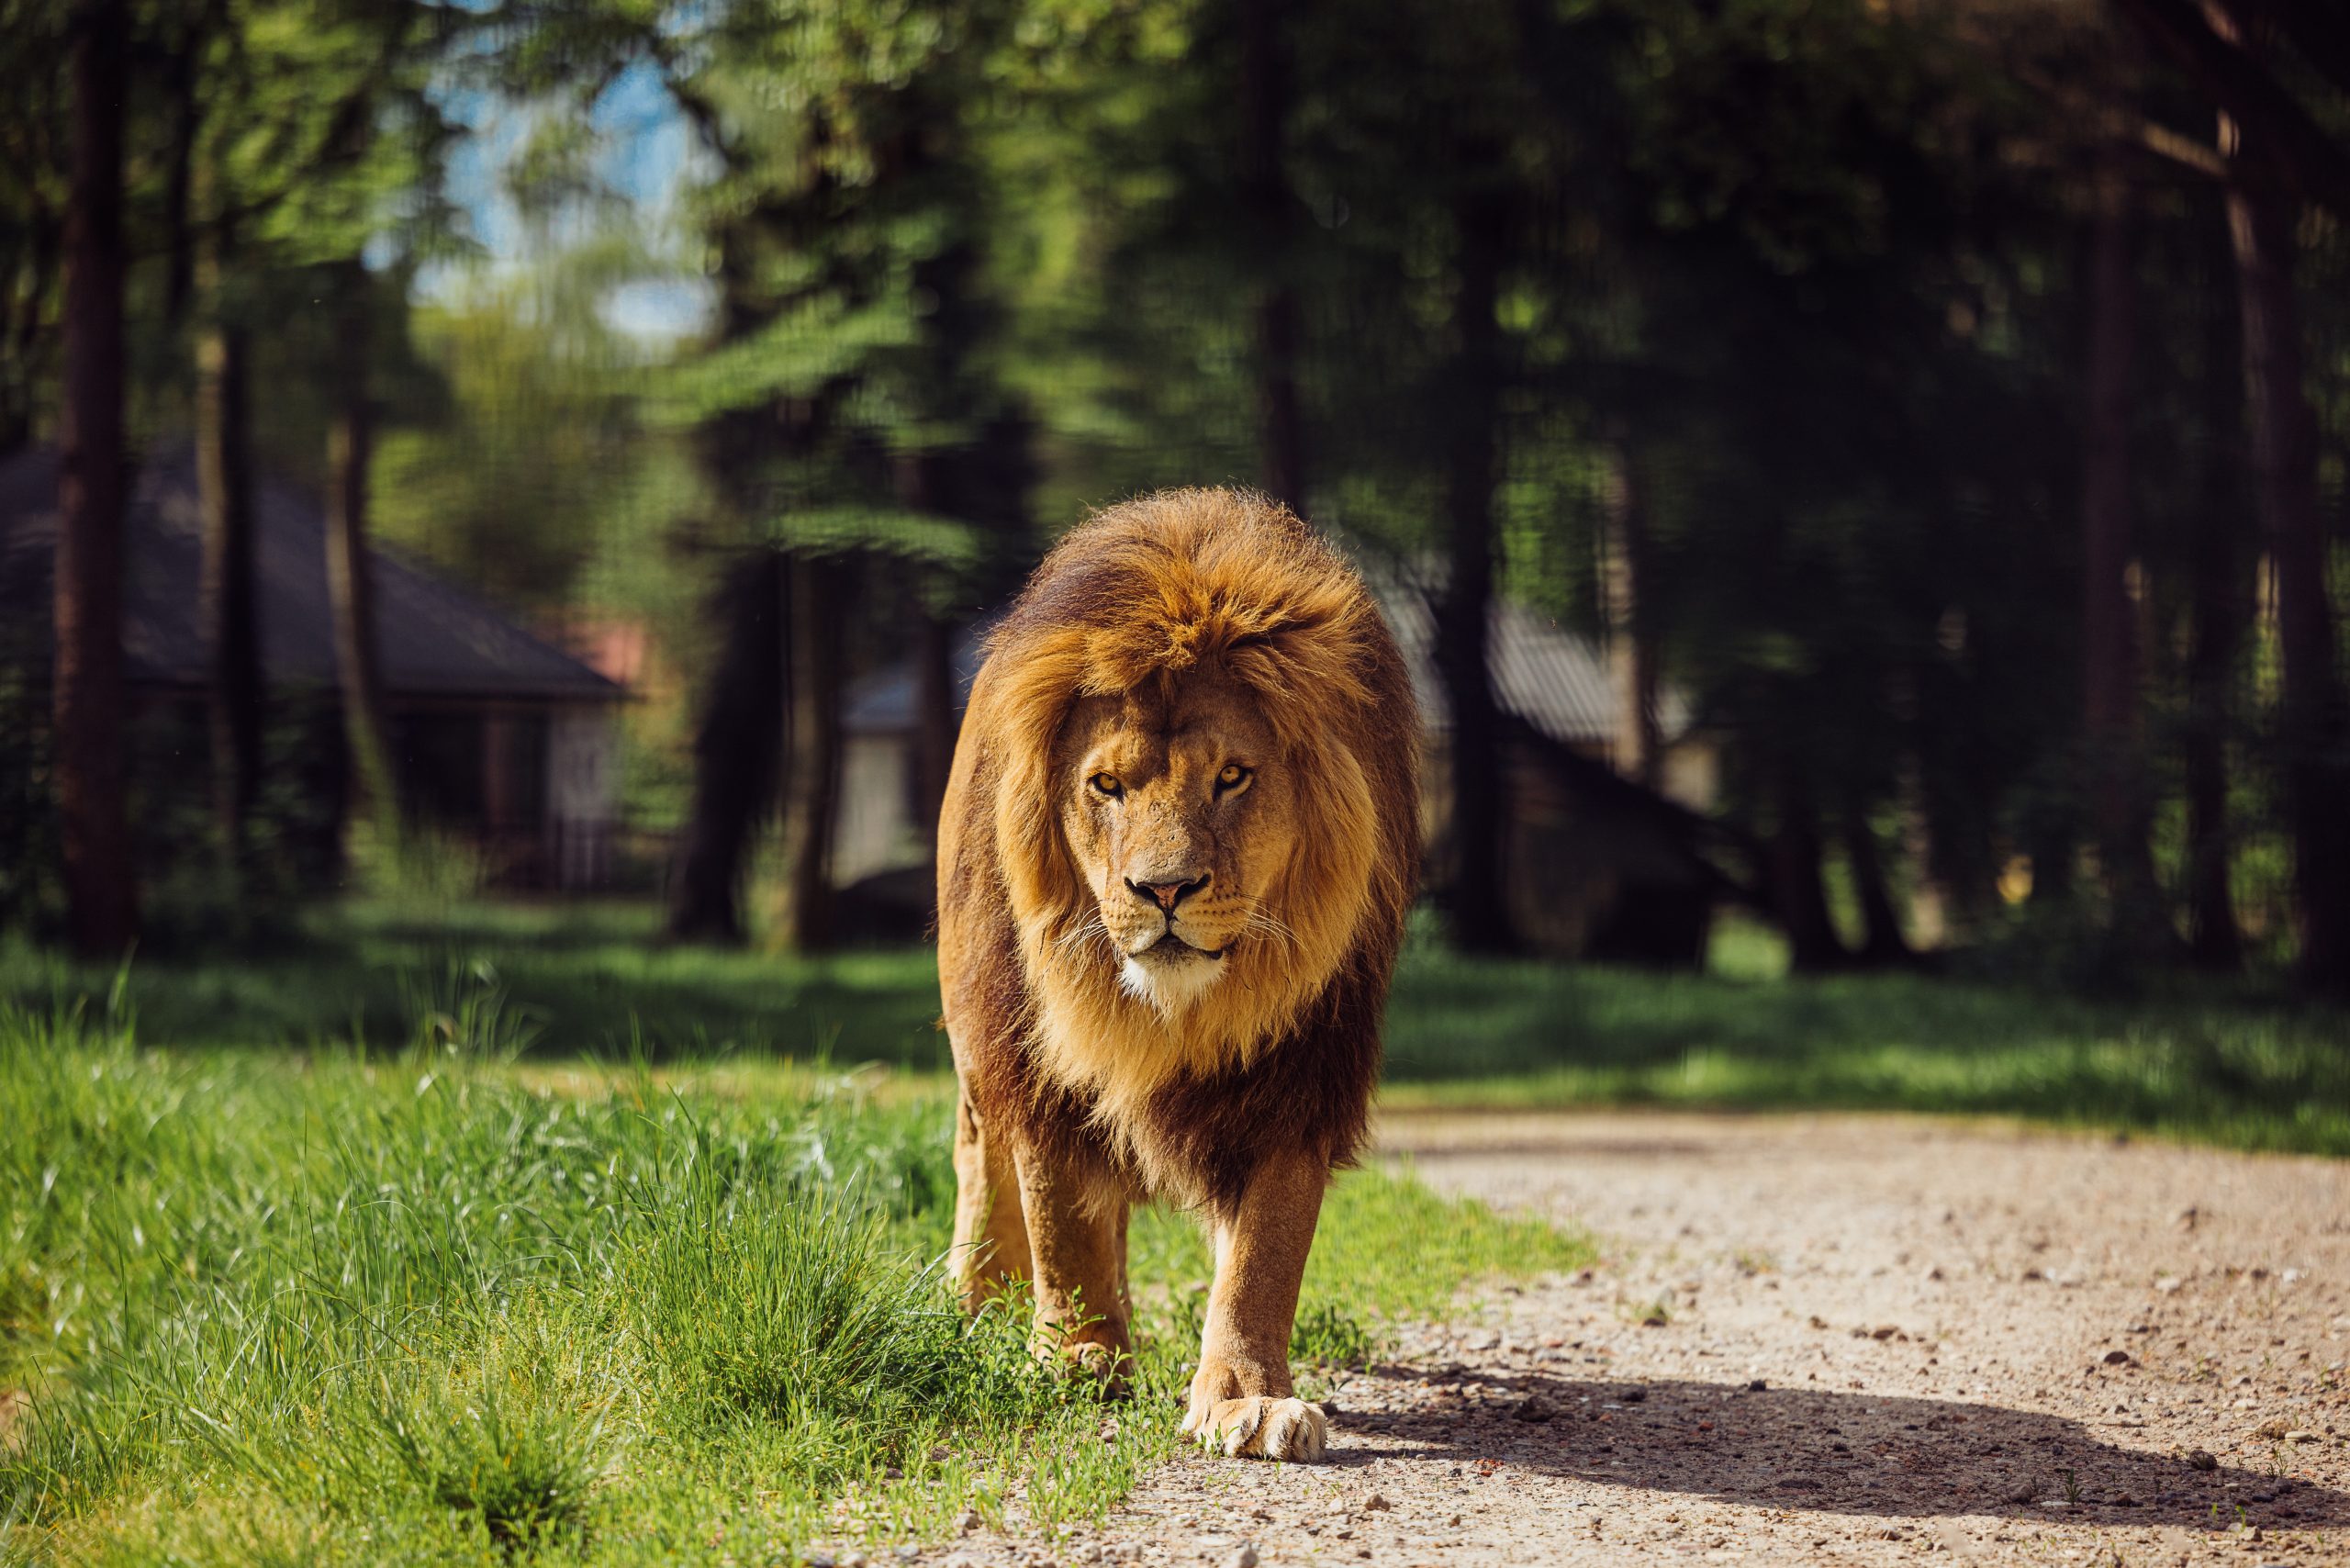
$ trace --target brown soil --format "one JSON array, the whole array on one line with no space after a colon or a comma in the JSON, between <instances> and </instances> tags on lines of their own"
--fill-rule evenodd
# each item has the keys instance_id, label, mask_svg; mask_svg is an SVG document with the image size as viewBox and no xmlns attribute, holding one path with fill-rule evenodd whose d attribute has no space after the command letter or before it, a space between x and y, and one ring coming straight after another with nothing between
<instances>
[{"instance_id":1,"label":"brown soil","mask_svg":"<svg viewBox=\"0 0 2350 1568\"><path fill-rule=\"evenodd\" d=\"M1313 1468L1188 1457L1151 1479L1105 1531L1064 1543L966 1542L971 1557L1343 1563L1886 1562L1938 1552L1973 1563L2350 1562L2350 1165L1893 1118L1607 1115L1390 1116L1381 1145L1438 1187L1588 1226L1606 1253L1596 1271L1491 1295L1452 1325L1407 1332L1394 1359L1338 1390L1331 1462Z\"/></svg>"}]
</instances>

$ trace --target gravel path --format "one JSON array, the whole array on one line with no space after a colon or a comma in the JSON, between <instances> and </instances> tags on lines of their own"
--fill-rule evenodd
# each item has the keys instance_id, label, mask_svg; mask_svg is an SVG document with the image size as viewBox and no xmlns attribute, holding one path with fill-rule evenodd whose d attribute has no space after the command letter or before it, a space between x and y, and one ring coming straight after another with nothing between
<instances>
[{"instance_id":1,"label":"gravel path","mask_svg":"<svg viewBox=\"0 0 2350 1568\"><path fill-rule=\"evenodd\" d=\"M1307 1468L1187 1457L1149 1481L1104 1532L1046 1549L1000 1540L965 1543L973 1559L1311 1563L1891 1562L1935 1553L1975 1563L2350 1563L2350 1165L1881 1117L1617 1115L1391 1116L1381 1145L1438 1187L1590 1227L1606 1253L1598 1269L1488 1298L1457 1324L1409 1334L1394 1360L1339 1389L1332 1462Z\"/></svg>"}]
</instances>

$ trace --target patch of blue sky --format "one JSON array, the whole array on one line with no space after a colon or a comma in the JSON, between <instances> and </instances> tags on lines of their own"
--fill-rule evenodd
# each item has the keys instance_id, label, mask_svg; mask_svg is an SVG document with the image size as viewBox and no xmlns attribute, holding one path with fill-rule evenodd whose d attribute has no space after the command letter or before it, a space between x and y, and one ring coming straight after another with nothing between
<instances>
[{"instance_id":1,"label":"patch of blue sky","mask_svg":"<svg viewBox=\"0 0 2350 1568\"><path fill-rule=\"evenodd\" d=\"M707 322L713 300L680 218L683 199L711 166L685 115L651 62L639 62L618 73L589 106L588 122L596 140L589 167L610 198L602 213L574 212L534 222L517 205L505 176L553 106L453 80L439 95L442 112L466 129L445 166L444 188L449 203L461 213L473 254L464 260L429 262L418 272L417 291L427 299L456 298L482 275L532 266L552 249L583 241L617 208L647 262L644 274L616 286L602 306L608 325L651 345L692 335Z\"/></svg>"}]
</instances>

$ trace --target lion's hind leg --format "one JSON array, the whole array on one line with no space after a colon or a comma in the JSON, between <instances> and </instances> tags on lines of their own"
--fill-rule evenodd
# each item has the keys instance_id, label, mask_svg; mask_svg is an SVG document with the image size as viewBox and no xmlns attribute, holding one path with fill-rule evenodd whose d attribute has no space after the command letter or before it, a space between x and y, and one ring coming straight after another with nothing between
<instances>
[{"instance_id":1,"label":"lion's hind leg","mask_svg":"<svg viewBox=\"0 0 2350 1568\"><path fill-rule=\"evenodd\" d=\"M953 1257L956 1280L966 1309L975 1312L1013 1279L1028 1277L1032 1271L1031 1248L1018 1176L1007 1137L987 1127L967 1090L959 1085L954 1155L957 1183Z\"/></svg>"},{"instance_id":2,"label":"lion's hind leg","mask_svg":"<svg viewBox=\"0 0 2350 1568\"><path fill-rule=\"evenodd\" d=\"M1113 1392L1122 1391L1131 1370L1132 1347L1125 1296L1125 1244L1127 1195L1121 1186L1092 1167L1047 1152L1024 1147L1016 1161L1035 1264L1036 1316L1034 1347L1041 1355L1104 1378Z\"/></svg>"}]
</instances>

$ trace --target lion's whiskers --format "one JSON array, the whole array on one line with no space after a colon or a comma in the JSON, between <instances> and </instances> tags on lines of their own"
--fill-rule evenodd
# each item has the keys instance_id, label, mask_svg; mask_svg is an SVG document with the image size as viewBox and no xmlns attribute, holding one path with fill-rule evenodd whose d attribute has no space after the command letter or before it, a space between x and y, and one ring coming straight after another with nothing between
<instances>
[{"instance_id":1,"label":"lion's whiskers","mask_svg":"<svg viewBox=\"0 0 2350 1568\"><path fill-rule=\"evenodd\" d=\"M1058 956L1082 946L1089 939L1098 935L1107 944L1111 939L1102 915L1095 910L1089 913L1052 941L1051 948Z\"/></svg>"},{"instance_id":2,"label":"lion's whiskers","mask_svg":"<svg viewBox=\"0 0 2350 1568\"><path fill-rule=\"evenodd\" d=\"M1294 951L1301 945L1301 940L1293 929L1285 923L1259 910L1251 912L1244 923L1241 930L1260 932L1278 938Z\"/></svg>"}]
</instances>

